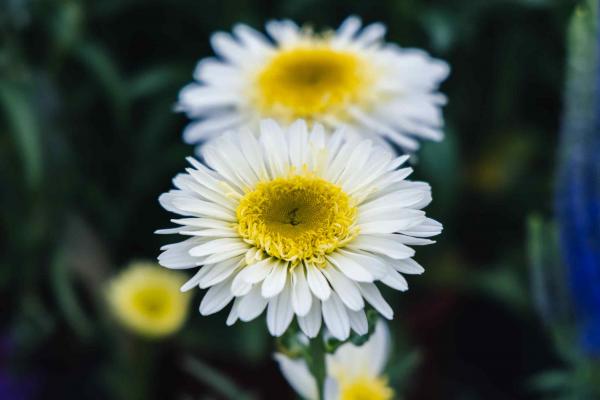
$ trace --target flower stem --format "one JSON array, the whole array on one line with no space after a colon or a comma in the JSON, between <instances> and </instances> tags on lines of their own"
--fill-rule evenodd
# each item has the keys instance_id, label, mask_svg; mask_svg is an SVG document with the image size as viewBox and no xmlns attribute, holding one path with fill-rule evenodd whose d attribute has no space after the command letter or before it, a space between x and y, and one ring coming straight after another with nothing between
<instances>
[{"instance_id":1,"label":"flower stem","mask_svg":"<svg viewBox=\"0 0 600 400\"><path fill-rule=\"evenodd\" d=\"M324 386L326 374L326 364L325 360L326 352L324 340L321 332L317 337L310 341L308 352L309 359L307 361L310 371L316 380L318 392L318 400L324 400Z\"/></svg>"}]
</instances>

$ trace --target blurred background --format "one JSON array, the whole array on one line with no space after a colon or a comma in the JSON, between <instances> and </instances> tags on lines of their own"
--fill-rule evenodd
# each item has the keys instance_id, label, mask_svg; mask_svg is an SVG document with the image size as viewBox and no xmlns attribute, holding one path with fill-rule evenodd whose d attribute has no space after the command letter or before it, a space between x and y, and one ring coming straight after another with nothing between
<instances>
[{"instance_id":1,"label":"blurred background","mask_svg":"<svg viewBox=\"0 0 600 400\"><path fill-rule=\"evenodd\" d=\"M196 61L211 54L209 35L241 21L261 30L266 19L288 18L320 28L335 27L349 14L358 14L365 22L383 21L388 27L388 39L405 47L419 47L449 62L453 72L441 88L450 100L445 110L447 139L440 143L426 143L420 152L415 177L432 183L434 200L427 212L446 226L436 245L421 249L416 256L427 272L409 280L411 291L385 293L397 313L392 328L396 345L387 373L398 394L404 399L599 399L600 371L597 360L600 353L600 167L597 2L564 0L384 0L375 2L339 0L176 0L0 0L0 399L60 398L65 399L294 399L294 395L271 358L275 346L261 319L227 328L224 313L202 318L197 311L201 292L194 291L183 327L162 338L143 337L124 326L108 311L106 285L134 260L154 260L169 238L155 236L154 229L168 227L171 216L158 205L157 196L171 187L171 178L184 168L193 149L180 140L186 117L172 111L179 89L191 79Z\"/></svg>"}]
</instances>

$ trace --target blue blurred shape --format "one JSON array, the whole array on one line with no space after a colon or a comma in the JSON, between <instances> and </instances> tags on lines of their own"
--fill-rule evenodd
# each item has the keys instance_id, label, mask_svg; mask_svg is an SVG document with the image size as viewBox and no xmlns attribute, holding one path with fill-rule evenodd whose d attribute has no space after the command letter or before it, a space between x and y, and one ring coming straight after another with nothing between
<instances>
[{"instance_id":1,"label":"blue blurred shape","mask_svg":"<svg viewBox=\"0 0 600 400\"><path fill-rule=\"evenodd\" d=\"M559 226L561 247L568 270L568 276L575 308L575 318L580 335L582 349L590 356L600 356L600 65L598 57L600 53L600 36L598 30L598 1L587 1L579 7L574 14L569 33L569 52L567 72L567 83L561 141L561 158L556 197L556 209Z\"/></svg>"}]
</instances>

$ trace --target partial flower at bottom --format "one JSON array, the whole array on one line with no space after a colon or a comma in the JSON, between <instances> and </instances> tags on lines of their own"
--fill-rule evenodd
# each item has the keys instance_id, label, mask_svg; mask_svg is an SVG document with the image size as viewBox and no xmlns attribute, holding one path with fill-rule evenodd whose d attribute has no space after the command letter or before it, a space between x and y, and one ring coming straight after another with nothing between
<instances>
[{"instance_id":1,"label":"partial flower at bottom","mask_svg":"<svg viewBox=\"0 0 600 400\"><path fill-rule=\"evenodd\" d=\"M185 321L191 297L189 293L181 293L179 288L185 281L185 276L177 272L165 270L155 263L147 262L137 262L132 264L109 282L107 289L107 298L111 311L120 323L129 330L146 337L160 337L169 335L179 330Z\"/></svg>"},{"instance_id":2,"label":"partial flower at bottom","mask_svg":"<svg viewBox=\"0 0 600 400\"><path fill-rule=\"evenodd\" d=\"M207 315L216 313L234 301L226 324L253 320L267 308L267 327L273 336L282 336L296 315L299 326L308 337L316 337L323 319L331 334L342 341L348 337L351 329L362 335L368 331L364 300L390 320L394 313L376 286L376 281L401 291L408 290L407 282L401 274L420 274L424 269L411 258L415 252L408 246L434 243L426 238L441 232L441 224L426 217L422 209L432 200L429 184L405 180L411 172L411 168L399 168L408 157L397 157L367 141L348 142L343 131L330 135L318 124L310 132L302 119L285 129L270 119L262 122L259 140L249 129L227 133L203 147L204 165L194 159L188 159L193 167L174 179L176 189L160 196L160 202L166 209L182 217L172 221L179 226L157 232L187 236L184 241L164 246L158 262L163 266L176 269L201 268L181 289L185 291L197 287L208 290L200 305L200 314Z\"/></svg>"},{"instance_id":3,"label":"partial flower at bottom","mask_svg":"<svg viewBox=\"0 0 600 400\"><path fill-rule=\"evenodd\" d=\"M344 344L338 348L334 354L329 354L326 359L327 377L325 381L324 400L390 400L394 398L394 392L383 373L390 351L390 341L388 328L384 322L380 320L377 324L375 331L366 343L361 346L357 346L350 342ZM309 371L306 361L302 359L292 359L278 352L275 357L285 378L296 392L302 397L309 400L318 400L317 382Z\"/></svg>"}]
</instances>

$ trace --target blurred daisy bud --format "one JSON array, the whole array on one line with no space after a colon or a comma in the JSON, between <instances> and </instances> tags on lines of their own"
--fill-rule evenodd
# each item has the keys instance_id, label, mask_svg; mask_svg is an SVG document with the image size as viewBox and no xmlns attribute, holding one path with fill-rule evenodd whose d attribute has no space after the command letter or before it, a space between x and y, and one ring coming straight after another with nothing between
<instances>
[{"instance_id":1,"label":"blurred daisy bud","mask_svg":"<svg viewBox=\"0 0 600 400\"><path fill-rule=\"evenodd\" d=\"M187 293L182 293L179 288L185 281L185 275L177 272L166 270L154 263L148 262L134 262L109 282L107 288L107 297L111 312L122 325L129 330L142 336L155 338L169 335L179 330L185 321L191 296Z\"/></svg>"}]
</instances>

